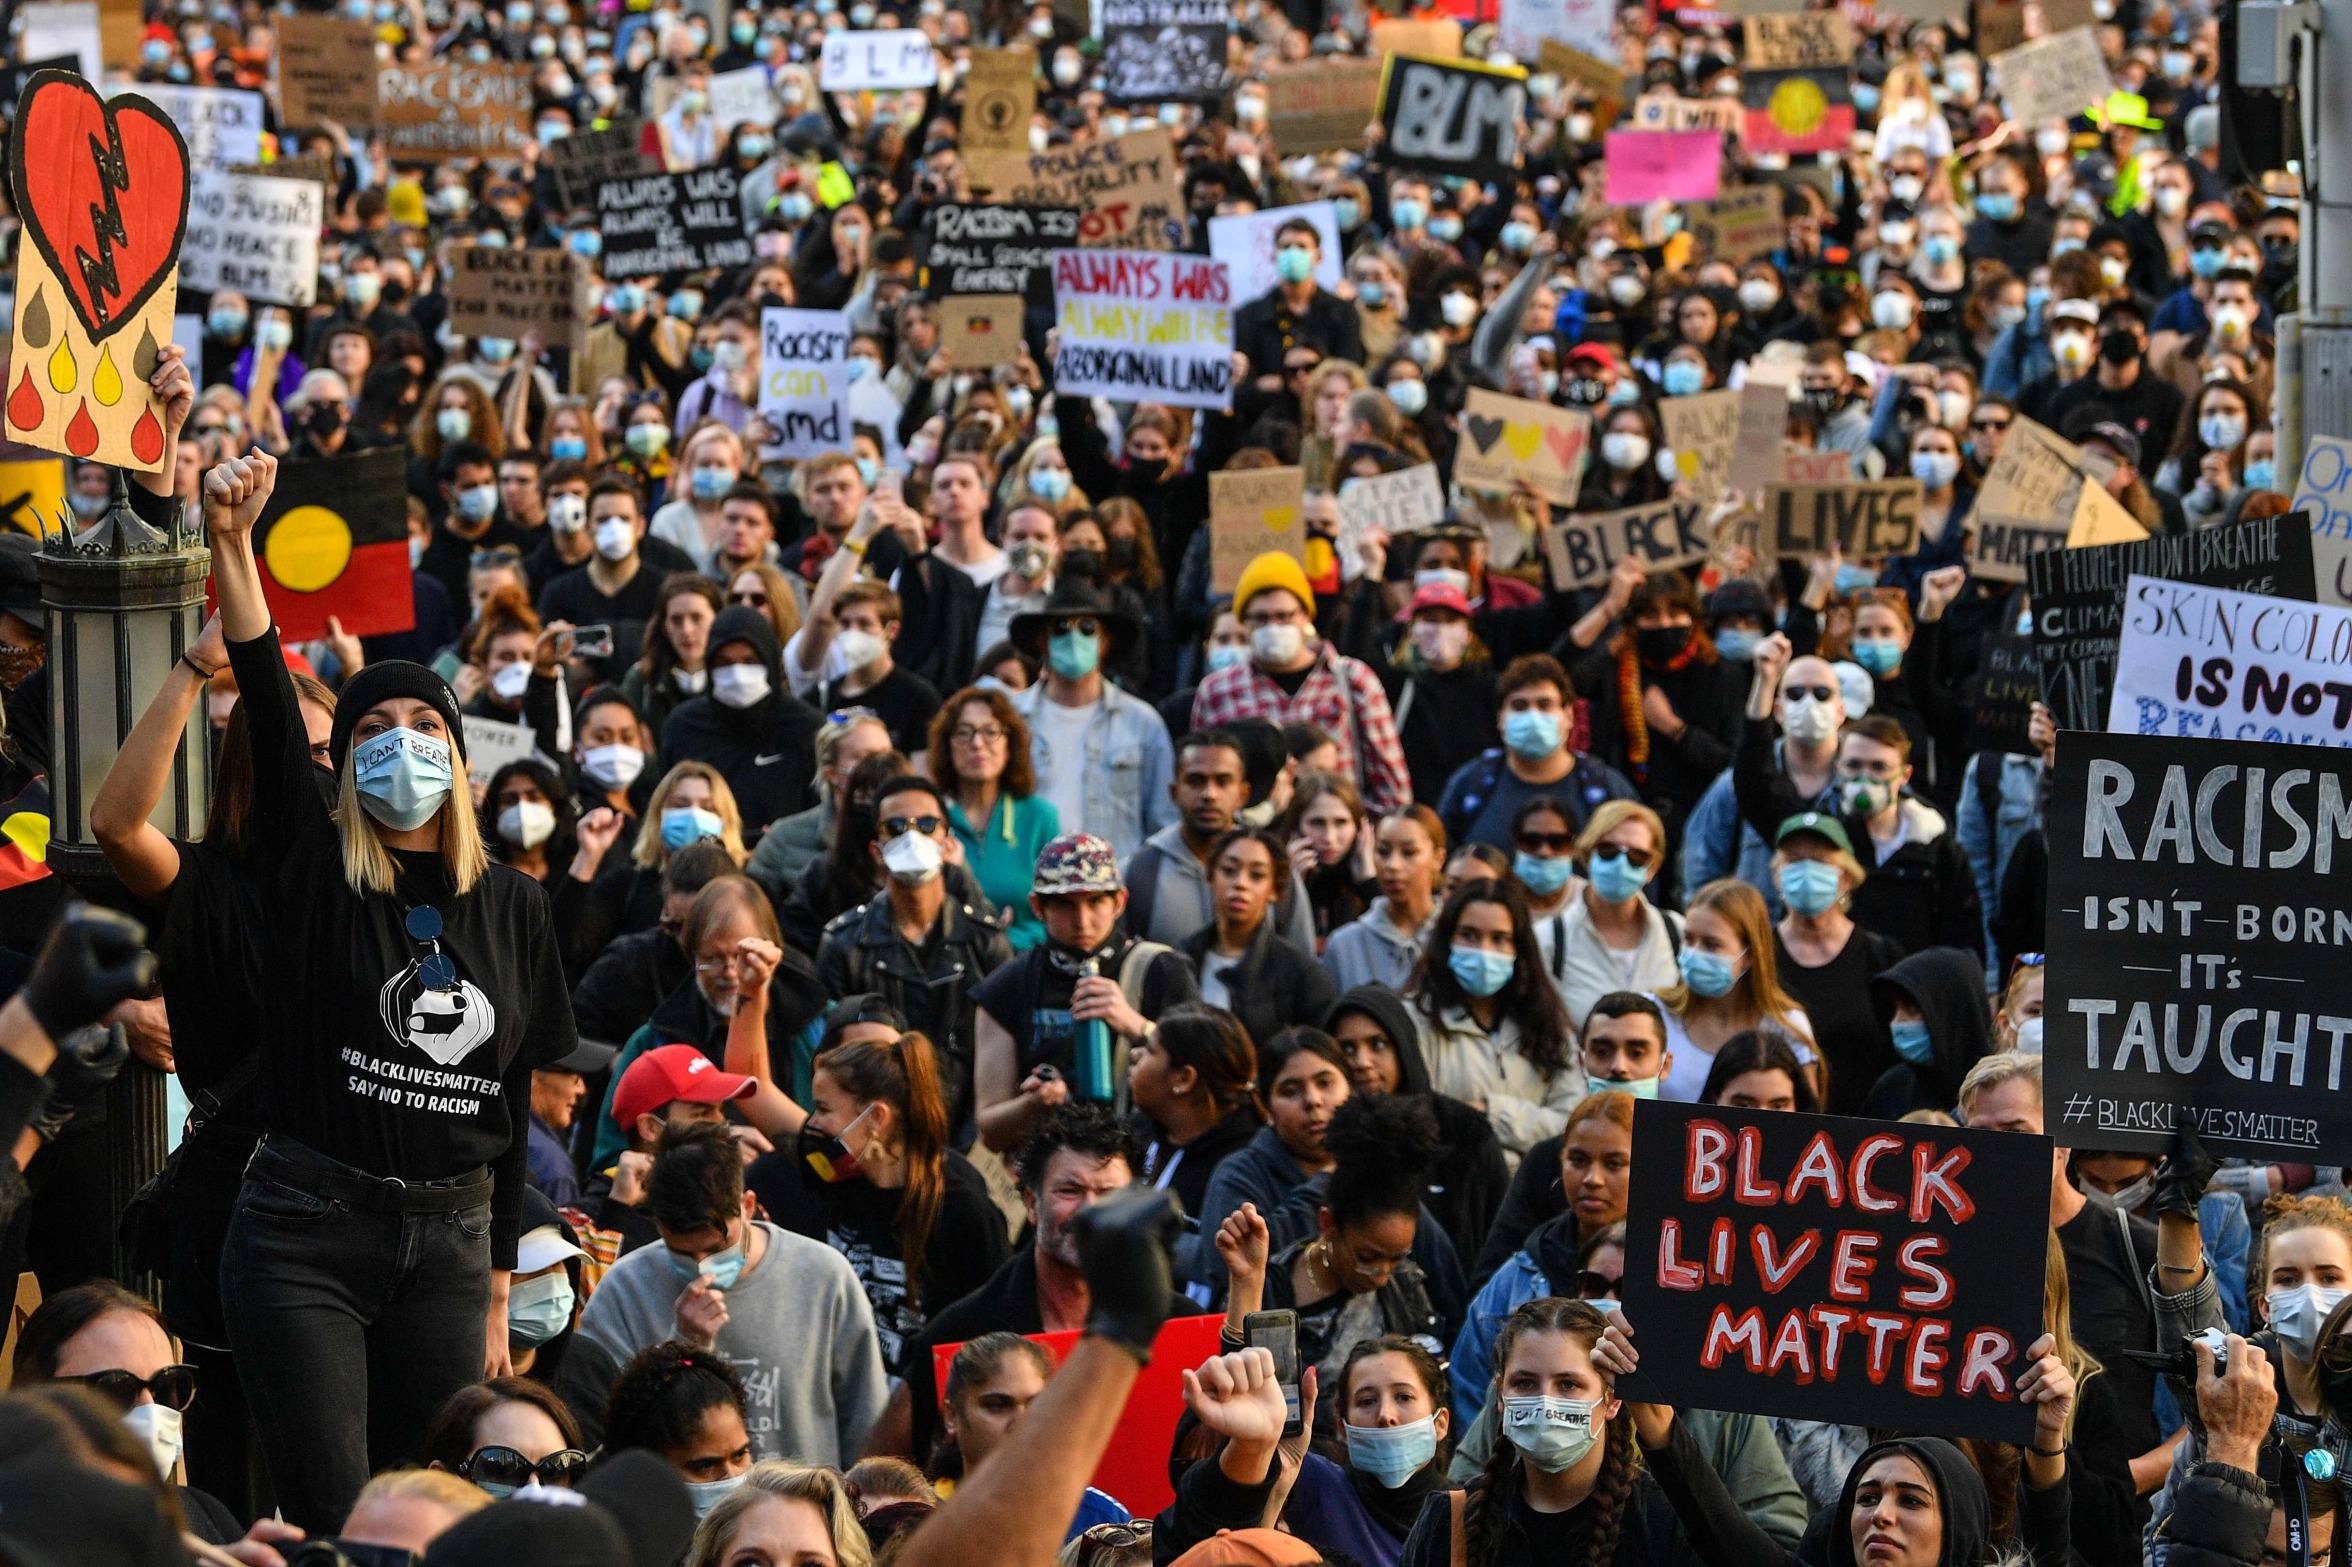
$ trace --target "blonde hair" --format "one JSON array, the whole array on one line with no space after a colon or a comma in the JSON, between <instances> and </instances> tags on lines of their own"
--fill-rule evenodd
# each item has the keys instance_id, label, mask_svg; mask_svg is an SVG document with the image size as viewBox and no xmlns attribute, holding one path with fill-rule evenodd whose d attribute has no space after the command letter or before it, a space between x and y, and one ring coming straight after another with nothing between
<instances>
[{"instance_id":1,"label":"blonde hair","mask_svg":"<svg viewBox=\"0 0 2352 1567\"><path fill-rule=\"evenodd\" d=\"M360 804L354 769L347 758L339 772L337 817L346 883L355 894L394 895L399 884L399 867L380 837L379 827ZM440 854L457 897L469 894L486 873L490 862L479 831L465 756L455 743L450 743L452 784L434 820L439 824Z\"/></svg>"},{"instance_id":2,"label":"blonde hair","mask_svg":"<svg viewBox=\"0 0 2352 1567\"><path fill-rule=\"evenodd\" d=\"M1685 916L1703 908L1715 913L1730 925L1746 950L1747 965L1725 998L1741 997L1761 1021L1767 1020L1792 1033L1798 1032L1798 1020L1805 1019L1804 1033L1810 1036L1810 1026L1801 1006L1782 989L1777 980L1775 936L1767 907L1755 887L1734 878L1722 878L1704 885L1689 901ZM1679 1017L1695 999L1686 982L1679 982L1659 992L1659 1000Z\"/></svg>"},{"instance_id":3,"label":"blonde hair","mask_svg":"<svg viewBox=\"0 0 2352 1567\"><path fill-rule=\"evenodd\" d=\"M723 824L720 840L736 866L741 866L749 856L742 839L742 822L738 804L724 776L712 765L697 761L681 761L666 773L650 795L631 855L632 862L650 870L665 870L670 852L662 841L661 817L673 789L682 778L695 777L705 780L714 792L711 808Z\"/></svg>"},{"instance_id":4,"label":"blonde hair","mask_svg":"<svg viewBox=\"0 0 2352 1567\"><path fill-rule=\"evenodd\" d=\"M493 1499L480 1487L449 1471L426 1468L403 1468L380 1473L368 1481L353 1503L353 1512L371 1503L411 1500L431 1503L465 1516L489 1507Z\"/></svg>"},{"instance_id":5,"label":"blonde hair","mask_svg":"<svg viewBox=\"0 0 2352 1567\"><path fill-rule=\"evenodd\" d=\"M1663 870L1662 860L1667 844L1665 827L1659 814L1647 805L1627 800L1609 800L1595 809L1574 845L1574 854L1580 859L1587 858L1607 835L1628 821L1638 821L1647 827L1652 837L1652 871Z\"/></svg>"},{"instance_id":6,"label":"blonde hair","mask_svg":"<svg viewBox=\"0 0 2352 1567\"><path fill-rule=\"evenodd\" d=\"M2005 1082L2024 1079L2032 1081L2038 1098L2043 1095L2042 1057L2010 1051L1987 1055L1981 1058L1968 1070L1959 1088L1957 1099L1963 1117L1970 1115L1978 1095Z\"/></svg>"},{"instance_id":7,"label":"blonde hair","mask_svg":"<svg viewBox=\"0 0 2352 1567\"><path fill-rule=\"evenodd\" d=\"M2047 1236L2045 1255L2045 1330L2054 1337L2054 1352L2077 1383L2078 1395L2071 1407L2061 1435L2061 1442L2072 1441L2076 1418L2081 1408L2080 1385L2103 1369L2099 1360L2077 1342L2071 1330L2071 1288L2063 1247L2054 1229Z\"/></svg>"},{"instance_id":8,"label":"blonde hair","mask_svg":"<svg viewBox=\"0 0 2352 1567\"><path fill-rule=\"evenodd\" d=\"M1819 859L1834 866L1844 876L1850 879L1851 885L1842 888L1834 906L1841 911L1849 909L1853 892L1867 879L1867 872L1855 855L1823 839L1827 853L1805 857ZM1777 877L1785 866L1798 858L1783 847L1774 852L1770 865L1777 886Z\"/></svg>"},{"instance_id":9,"label":"blonde hair","mask_svg":"<svg viewBox=\"0 0 2352 1567\"><path fill-rule=\"evenodd\" d=\"M754 1464L734 1491L717 1503L697 1527L685 1558L685 1567L719 1567L745 1514L767 1500L801 1501L814 1507L827 1526L837 1567L871 1567L872 1550L841 1475L832 1470L781 1460L767 1460Z\"/></svg>"}]
</instances>

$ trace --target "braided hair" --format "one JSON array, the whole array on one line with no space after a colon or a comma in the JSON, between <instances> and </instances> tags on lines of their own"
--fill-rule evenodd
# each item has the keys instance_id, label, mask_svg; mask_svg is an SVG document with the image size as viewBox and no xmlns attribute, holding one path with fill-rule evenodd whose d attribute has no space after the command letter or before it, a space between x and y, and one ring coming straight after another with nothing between
<instances>
[{"instance_id":1,"label":"braided hair","mask_svg":"<svg viewBox=\"0 0 2352 1567\"><path fill-rule=\"evenodd\" d=\"M1623 1518L1640 1470L1638 1445L1629 1416L1622 1404L1604 1432L1604 1459L1587 1503L1591 1510L1582 1562L1571 1567L1609 1567L1617 1551ZM1464 1517L1465 1558L1470 1567L1492 1567L1498 1561L1504 1500L1522 1484L1524 1459L1508 1437L1499 1437L1469 1498ZM1563 1333L1592 1349L1599 1343L1608 1319L1590 1303L1558 1297L1544 1297L1523 1303L1499 1330L1493 1350L1495 1379L1489 1399L1499 1399L1510 1359L1521 1339L1537 1333Z\"/></svg>"}]
</instances>

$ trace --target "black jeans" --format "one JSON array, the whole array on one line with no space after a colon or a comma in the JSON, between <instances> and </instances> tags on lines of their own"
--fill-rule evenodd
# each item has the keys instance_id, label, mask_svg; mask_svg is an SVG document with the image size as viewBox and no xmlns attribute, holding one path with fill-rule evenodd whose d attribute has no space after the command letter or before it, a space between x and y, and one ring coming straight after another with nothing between
<instances>
[{"instance_id":1,"label":"black jeans","mask_svg":"<svg viewBox=\"0 0 2352 1567\"><path fill-rule=\"evenodd\" d=\"M313 1535L333 1533L372 1473L419 1460L427 1422L452 1392L482 1377L490 1294L491 1179L486 1171L457 1181L405 1189L412 1211L378 1211L363 1200L321 1195L351 1181L384 1185L285 1138L272 1135L255 1151L222 1255L222 1305L246 1395L284 1516Z\"/></svg>"}]
</instances>

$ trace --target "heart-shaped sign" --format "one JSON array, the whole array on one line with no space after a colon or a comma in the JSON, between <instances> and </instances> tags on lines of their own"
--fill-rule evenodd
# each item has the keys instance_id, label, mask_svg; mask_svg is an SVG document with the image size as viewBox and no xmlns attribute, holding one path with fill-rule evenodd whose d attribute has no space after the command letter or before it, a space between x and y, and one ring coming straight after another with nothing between
<instances>
[{"instance_id":1,"label":"heart-shaped sign","mask_svg":"<svg viewBox=\"0 0 2352 1567\"><path fill-rule=\"evenodd\" d=\"M1270 532L1286 533L1298 522L1299 508L1294 506L1268 507L1261 514L1262 525Z\"/></svg>"},{"instance_id":2,"label":"heart-shaped sign","mask_svg":"<svg viewBox=\"0 0 2352 1567\"><path fill-rule=\"evenodd\" d=\"M1465 418L1465 425L1481 455L1491 449L1504 433L1504 420L1475 415Z\"/></svg>"},{"instance_id":3,"label":"heart-shaped sign","mask_svg":"<svg viewBox=\"0 0 2352 1567\"><path fill-rule=\"evenodd\" d=\"M160 109L134 94L104 101L80 75L54 70L35 72L19 100L10 145L10 175L24 229L55 276L90 339L100 341L137 314L177 263L185 231L189 193L188 153L180 131Z\"/></svg>"},{"instance_id":4,"label":"heart-shaped sign","mask_svg":"<svg viewBox=\"0 0 2352 1567\"><path fill-rule=\"evenodd\" d=\"M1505 427L1505 444L1515 457L1522 462L1532 459L1543 443L1543 426L1512 422Z\"/></svg>"},{"instance_id":5,"label":"heart-shaped sign","mask_svg":"<svg viewBox=\"0 0 2352 1567\"><path fill-rule=\"evenodd\" d=\"M1582 438L1579 432L1546 426L1544 433L1546 442L1549 446L1555 459L1563 470L1573 471L1582 446Z\"/></svg>"}]
</instances>

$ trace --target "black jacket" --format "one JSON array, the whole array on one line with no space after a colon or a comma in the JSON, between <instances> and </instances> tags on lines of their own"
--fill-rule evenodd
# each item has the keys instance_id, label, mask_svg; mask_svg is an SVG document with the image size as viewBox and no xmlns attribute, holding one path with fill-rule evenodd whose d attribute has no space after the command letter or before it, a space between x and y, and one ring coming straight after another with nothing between
<instances>
[{"instance_id":1,"label":"black jacket","mask_svg":"<svg viewBox=\"0 0 2352 1567\"><path fill-rule=\"evenodd\" d=\"M1674 1509L1648 1471L1637 1471L1620 1519L1618 1543L1610 1567L1678 1567L1701 1558L1695 1553ZM1404 1543L1399 1567L1449 1567L1451 1557L1453 1492L1442 1490L1431 1496ZM1539 1556L1529 1533L1530 1512L1521 1488L1514 1483L1502 1498L1499 1538L1493 1555L1475 1567L1559 1567L1559 1562ZM1569 1513L1581 1543L1583 1531L1589 1529L1590 1499ZM1703 1469L1706 1463L1677 1424L1676 1443L1689 1447L1691 1461Z\"/></svg>"},{"instance_id":2,"label":"black jacket","mask_svg":"<svg viewBox=\"0 0 2352 1567\"><path fill-rule=\"evenodd\" d=\"M841 914L826 926L816 965L827 994L835 998L866 992L885 995L911 1031L924 1032L936 1050L951 1128L960 1127L971 1106L976 1030L974 993L982 979L1012 956L1005 936L988 915L951 897L944 901L932 938L921 950L908 943L896 929L887 888L864 905Z\"/></svg>"},{"instance_id":3,"label":"black jacket","mask_svg":"<svg viewBox=\"0 0 2352 1567\"><path fill-rule=\"evenodd\" d=\"M573 989L572 1000L576 1027L582 1038L620 1044L655 1014L664 999L692 977L692 967L675 936L657 927L618 937L595 959Z\"/></svg>"},{"instance_id":4,"label":"black jacket","mask_svg":"<svg viewBox=\"0 0 2352 1567\"><path fill-rule=\"evenodd\" d=\"M1293 345L1311 345L1325 356L1362 365L1364 359L1360 322L1354 306L1319 287L1314 292L1304 313L1295 316L1286 309L1279 286L1241 306L1234 316L1234 345L1248 358L1251 377L1282 374L1286 350Z\"/></svg>"},{"instance_id":5,"label":"black jacket","mask_svg":"<svg viewBox=\"0 0 2352 1567\"><path fill-rule=\"evenodd\" d=\"M1402 668L1383 657L1367 660L1380 677L1394 717L1416 800L1437 801L1454 772L1490 747L1496 735L1495 663L1489 660L1442 673Z\"/></svg>"},{"instance_id":6,"label":"black jacket","mask_svg":"<svg viewBox=\"0 0 2352 1567\"><path fill-rule=\"evenodd\" d=\"M1567 1211L1562 1179L1564 1136L1557 1135L1538 1141L1527 1150L1509 1184L1480 1249L1470 1282L1473 1291L1482 1289L1503 1264L1519 1251L1539 1225Z\"/></svg>"},{"instance_id":7,"label":"black jacket","mask_svg":"<svg viewBox=\"0 0 2352 1567\"><path fill-rule=\"evenodd\" d=\"M1973 950L1954 947L1935 947L1913 954L1871 981L1872 1001L1882 1020L1892 1019L1898 1001L1908 1000L1927 1022L1933 1057L1924 1067L1900 1060L1881 1075L1859 1113L1868 1118L1895 1119L1915 1109L1953 1110L1962 1080L1975 1062L1994 1050L1981 962Z\"/></svg>"},{"instance_id":8,"label":"black jacket","mask_svg":"<svg viewBox=\"0 0 2352 1567\"><path fill-rule=\"evenodd\" d=\"M1674 739L1647 729L1647 761L1637 767L1629 753L1631 738L1621 694L1619 660L1606 647L1578 661L1573 674L1579 693L1586 699L1591 726L1586 748L1633 781L1643 802L1658 812L1667 825L1671 857L1680 841L1683 821L1728 764L1739 735L1750 676L1747 666L1720 659L1710 662L1695 658L1680 669L1640 668L1641 686L1660 689L1687 727Z\"/></svg>"},{"instance_id":9,"label":"black jacket","mask_svg":"<svg viewBox=\"0 0 2352 1567\"><path fill-rule=\"evenodd\" d=\"M892 530L884 529L869 544L867 571L881 581L895 580L902 607L901 631L893 647L894 663L918 676L939 693L954 693L970 683L979 649L975 645L985 603L984 593L963 570L936 554L910 555Z\"/></svg>"},{"instance_id":10,"label":"black jacket","mask_svg":"<svg viewBox=\"0 0 2352 1567\"><path fill-rule=\"evenodd\" d=\"M708 644L713 655L730 643L747 643L757 651L769 676L770 694L746 709L730 708L707 693L682 703L664 724L659 746L665 767L687 759L705 762L720 770L735 795L745 841L753 841L772 822L814 804L815 740L822 726L821 715L789 692L782 679L780 649L767 616L742 605L724 610L714 622Z\"/></svg>"},{"instance_id":11,"label":"black jacket","mask_svg":"<svg viewBox=\"0 0 2352 1567\"><path fill-rule=\"evenodd\" d=\"M1232 1008L1254 1041L1267 1041L1286 1027L1302 1024L1319 1026L1337 997L1329 975L1314 958L1275 932L1271 908L1239 962L1210 959L1222 973ZM1176 945L1198 971L1216 936L1214 921Z\"/></svg>"},{"instance_id":12,"label":"black jacket","mask_svg":"<svg viewBox=\"0 0 2352 1567\"><path fill-rule=\"evenodd\" d=\"M2228 1465L2209 1461L2200 1464L2174 1492L2172 1512L2160 1523L2160 1533L2169 1543L2168 1567L2251 1567L2260 1560L2271 1516L2271 1505L2264 1485L2256 1477Z\"/></svg>"},{"instance_id":13,"label":"black jacket","mask_svg":"<svg viewBox=\"0 0 2352 1567\"><path fill-rule=\"evenodd\" d=\"M1367 984L1349 990L1327 1011L1321 1025L1329 1033L1344 1014L1360 1011L1378 1024L1399 1060L1399 1093L1421 1095L1436 1116L1441 1146L1430 1172L1423 1201L1448 1232L1458 1254L1471 1255L1491 1229L1510 1181L1510 1172L1487 1115L1467 1104L1432 1091L1430 1074L1419 1044L1418 1030L1403 999L1385 985Z\"/></svg>"}]
</instances>

